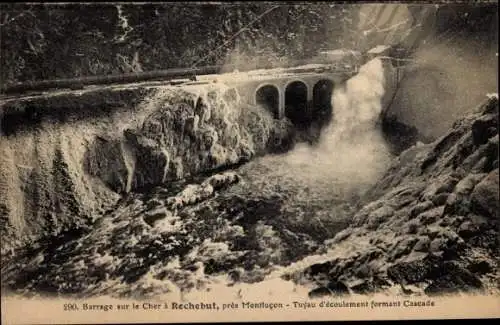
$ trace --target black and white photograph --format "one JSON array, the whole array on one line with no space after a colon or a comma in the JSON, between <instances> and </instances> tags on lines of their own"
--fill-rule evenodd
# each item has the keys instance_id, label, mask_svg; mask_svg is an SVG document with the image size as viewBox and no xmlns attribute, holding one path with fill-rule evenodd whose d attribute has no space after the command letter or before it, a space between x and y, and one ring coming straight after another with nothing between
<instances>
[{"instance_id":1,"label":"black and white photograph","mask_svg":"<svg viewBox=\"0 0 500 325\"><path fill-rule=\"evenodd\" d=\"M441 2L224 2L203 2L1 3L0 10L0 213L2 324L210 321L386 319L500 317L498 54L498 1Z\"/></svg>"}]
</instances>

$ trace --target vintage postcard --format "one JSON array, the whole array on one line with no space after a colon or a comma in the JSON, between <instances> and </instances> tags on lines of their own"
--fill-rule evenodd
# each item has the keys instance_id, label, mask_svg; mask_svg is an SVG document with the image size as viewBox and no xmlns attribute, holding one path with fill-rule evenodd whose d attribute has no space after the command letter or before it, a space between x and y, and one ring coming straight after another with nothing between
<instances>
[{"instance_id":1,"label":"vintage postcard","mask_svg":"<svg viewBox=\"0 0 500 325\"><path fill-rule=\"evenodd\" d=\"M498 2L285 2L1 3L0 8L1 55L0 114L0 174L1 308L2 324L47 324L144 323L491 318L500 317L499 248Z\"/></svg>"}]
</instances>

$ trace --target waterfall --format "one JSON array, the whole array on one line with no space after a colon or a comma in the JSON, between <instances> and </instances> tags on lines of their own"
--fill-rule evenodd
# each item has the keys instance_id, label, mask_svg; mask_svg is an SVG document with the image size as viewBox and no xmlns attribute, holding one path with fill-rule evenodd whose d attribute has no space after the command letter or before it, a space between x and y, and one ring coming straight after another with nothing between
<instances>
[{"instance_id":1,"label":"waterfall","mask_svg":"<svg viewBox=\"0 0 500 325\"><path fill-rule=\"evenodd\" d=\"M382 100L385 93L385 82L383 65L380 59L373 59L360 68L359 73L350 79L343 85L335 88L332 97L332 121L328 127L323 130L319 142L316 146L300 143L295 146L294 150L288 153L283 157L265 157L264 160L272 160L276 170L285 178L299 184L303 187L311 187L319 191L333 191L332 195L336 195L341 191L346 195L353 193L359 194L376 181L382 174L391 159L391 155L379 127L379 119L382 108Z\"/></svg>"}]
</instances>

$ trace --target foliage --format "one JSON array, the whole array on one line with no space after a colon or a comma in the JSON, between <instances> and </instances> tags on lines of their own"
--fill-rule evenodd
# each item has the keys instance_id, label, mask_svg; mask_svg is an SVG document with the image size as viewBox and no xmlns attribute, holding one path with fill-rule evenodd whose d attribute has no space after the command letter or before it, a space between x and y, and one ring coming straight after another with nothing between
<instances>
[{"instance_id":1,"label":"foliage","mask_svg":"<svg viewBox=\"0 0 500 325\"><path fill-rule=\"evenodd\" d=\"M345 29L346 18L353 13L335 4L314 3L310 4L237 3L207 4L173 3L153 3L147 4L26 4L1 4L0 19L1 50L0 55L2 85L15 82L146 71L179 67L189 67L196 63L200 66L227 63L231 53L239 52L251 57L280 60L309 58L320 49L337 46ZM273 9L254 23L250 24L266 11Z\"/></svg>"},{"instance_id":2,"label":"foliage","mask_svg":"<svg viewBox=\"0 0 500 325\"><path fill-rule=\"evenodd\" d=\"M285 62L312 58L319 50L344 48L357 49L374 46L381 41L376 37L366 37L367 30L361 30L360 5L325 2L295 3L277 2L167 3L153 2L146 4L83 3L41 4L4 3L0 5L0 39L1 86L13 82L125 73L184 67L228 64L250 68L271 66ZM498 6L494 4L462 5L440 5L437 14L428 15L428 21L419 13L436 6L416 5L407 6L417 24L410 26L421 36L427 35L426 28L447 38L450 34L463 34L476 42L478 37L484 33L484 43L498 44ZM384 26L386 34L380 34L382 40L392 35L392 27ZM374 17L380 18L382 10L373 9ZM364 20L370 27L371 19ZM439 36L435 42L443 41Z\"/></svg>"}]
</instances>

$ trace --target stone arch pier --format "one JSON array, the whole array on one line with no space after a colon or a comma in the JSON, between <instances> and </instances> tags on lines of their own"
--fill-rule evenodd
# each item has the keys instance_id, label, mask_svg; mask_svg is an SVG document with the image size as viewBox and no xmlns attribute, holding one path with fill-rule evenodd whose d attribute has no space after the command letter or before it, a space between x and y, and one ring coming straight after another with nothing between
<instances>
[{"instance_id":1,"label":"stone arch pier","mask_svg":"<svg viewBox=\"0 0 500 325\"><path fill-rule=\"evenodd\" d=\"M251 75L243 81L235 80L231 82L237 89L243 101L253 105L260 105L266 107L276 119L281 119L287 117L295 123L309 119L320 112L331 113L331 96L335 86L341 84L351 77L354 73L346 72L327 72L317 73L311 72L309 73L271 74L255 77L254 81Z\"/></svg>"}]
</instances>

